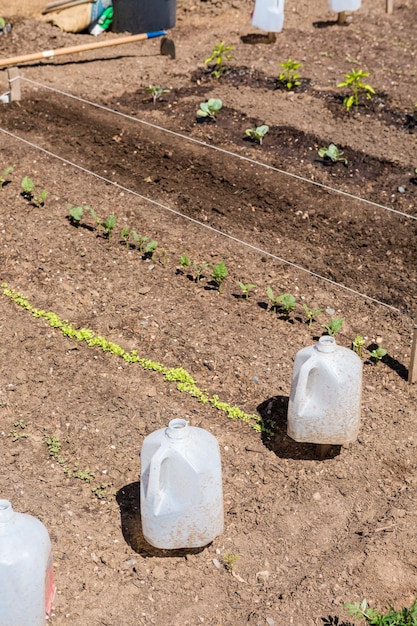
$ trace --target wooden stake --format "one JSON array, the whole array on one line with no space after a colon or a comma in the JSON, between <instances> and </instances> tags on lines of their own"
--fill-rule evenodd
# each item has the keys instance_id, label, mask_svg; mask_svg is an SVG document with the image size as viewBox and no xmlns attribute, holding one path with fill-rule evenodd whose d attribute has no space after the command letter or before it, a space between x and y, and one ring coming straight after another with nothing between
<instances>
[{"instance_id":1,"label":"wooden stake","mask_svg":"<svg viewBox=\"0 0 417 626\"><path fill-rule=\"evenodd\" d=\"M414 323L414 329L412 346L411 351L410 364L408 374L408 383L411 384L417 382L417 316Z\"/></svg>"},{"instance_id":2,"label":"wooden stake","mask_svg":"<svg viewBox=\"0 0 417 626\"><path fill-rule=\"evenodd\" d=\"M339 12L338 15L337 21L338 25L344 25L346 20L346 14L343 10L343 12Z\"/></svg>"},{"instance_id":3,"label":"wooden stake","mask_svg":"<svg viewBox=\"0 0 417 626\"><path fill-rule=\"evenodd\" d=\"M56 50L48 50L36 53L2 59L0 57L0 67L10 66L37 60L52 58L58 56L71 54L96 49L120 45L145 40L149 38L157 37L165 35L165 31L156 31L154 32L134 35L108 40L86 44L55 49Z\"/></svg>"},{"instance_id":4,"label":"wooden stake","mask_svg":"<svg viewBox=\"0 0 417 626\"><path fill-rule=\"evenodd\" d=\"M394 0L386 0L386 11L388 14L392 14L394 9Z\"/></svg>"}]
</instances>

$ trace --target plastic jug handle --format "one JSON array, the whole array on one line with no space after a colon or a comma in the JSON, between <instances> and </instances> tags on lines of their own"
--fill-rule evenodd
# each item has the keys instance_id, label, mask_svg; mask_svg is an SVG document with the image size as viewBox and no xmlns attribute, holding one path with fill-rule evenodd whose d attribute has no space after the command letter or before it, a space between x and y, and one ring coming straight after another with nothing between
<instances>
[{"instance_id":1,"label":"plastic jug handle","mask_svg":"<svg viewBox=\"0 0 417 626\"><path fill-rule=\"evenodd\" d=\"M159 506L161 502L163 494L162 490L160 488L160 472L163 461L170 456L171 446L161 446L151 459L149 470L149 480L147 492L147 497L152 498L153 515L157 515Z\"/></svg>"},{"instance_id":2,"label":"plastic jug handle","mask_svg":"<svg viewBox=\"0 0 417 626\"><path fill-rule=\"evenodd\" d=\"M301 412L308 400L306 391L308 379L311 371L320 364L320 367L326 370L329 377L333 378L337 383L337 376L333 370L326 361L326 360L315 355L313 355L301 366L295 393L294 398L294 404L299 407Z\"/></svg>"}]
</instances>

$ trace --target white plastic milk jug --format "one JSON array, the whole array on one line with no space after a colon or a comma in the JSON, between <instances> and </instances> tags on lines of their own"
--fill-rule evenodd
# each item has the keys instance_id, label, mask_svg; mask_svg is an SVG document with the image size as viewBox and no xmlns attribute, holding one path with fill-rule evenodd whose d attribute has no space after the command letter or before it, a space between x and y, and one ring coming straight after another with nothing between
<instances>
[{"instance_id":1,"label":"white plastic milk jug","mask_svg":"<svg viewBox=\"0 0 417 626\"><path fill-rule=\"evenodd\" d=\"M256 0L251 22L253 26L257 27L267 32L279 32L282 30L284 19L284 0Z\"/></svg>"},{"instance_id":2,"label":"white plastic milk jug","mask_svg":"<svg viewBox=\"0 0 417 626\"><path fill-rule=\"evenodd\" d=\"M301 349L295 357L292 383L289 402L287 431L289 436L296 441L323 444L343 445L355 441L359 430L361 406L362 362L358 355L351 350L337 345L334 337L322 335L317 345Z\"/></svg>"},{"instance_id":3,"label":"white plastic milk jug","mask_svg":"<svg viewBox=\"0 0 417 626\"><path fill-rule=\"evenodd\" d=\"M336 13L339 13L347 11L355 11L361 8L361 0L329 0L330 10Z\"/></svg>"},{"instance_id":4,"label":"white plastic milk jug","mask_svg":"<svg viewBox=\"0 0 417 626\"><path fill-rule=\"evenodd\" d=\"M146 541L153 546L162 549L196 548L205 546L223 531L224 520L221 463L219 446L215 437L204 429L190 426L185 419L172 419L167 427L158 430L145 437L141 452L141 474L140 499L142 530Z\"/></svg>"},{"instance_id":5,"label":"white plastic milk jug","mask_svg":"<svg viewBox=\"0 0 417 626\"><path fill-rule=\"evenodd\" d=\"M45 626L46 617L50 614L55 593L55 588L53 580L51 544L48 532L43 524L37 519L31 515L15 512L10 502L6 500L0 500L0 626Z\"/></svg>"}]
</instances>

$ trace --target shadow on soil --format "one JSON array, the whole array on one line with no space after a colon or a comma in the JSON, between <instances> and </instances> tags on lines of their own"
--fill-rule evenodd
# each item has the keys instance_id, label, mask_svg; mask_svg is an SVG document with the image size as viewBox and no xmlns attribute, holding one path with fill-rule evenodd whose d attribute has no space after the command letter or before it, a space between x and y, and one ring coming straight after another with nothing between
<instances>
[{"instance_id":1,"label":"shadow on soil","mask_svg":"<svg viewBox=\"0 0 417 626\"><path fill-rule=\"evenodd\" d=\"M324 460L334 458L340 454L341 446L337 445L321 445L296 442L287 435L287 414L289 397L285 396L275 396L266 400L257 407L257 410L262 419L263 425L272 435L265 433L262 434L262 439L265 446L276 454L279 458L289 458L298 460L302 459L307 460Z\"/></svg>"},{"instance_id":2,"label":"shadow on soil","mask_svg":"<svg viewBox=\"0 0 417 626\"><path fill-rule=\"evenodd\" d=\"M125 540L132 550L144 557L187 557L188 554L196 554L202 551L207 547L191 549L163 550L151 546L145 539L142 531L140 511L140 482L138 481L120 488L116 495L116 499L120 509L122 533Z\"/></svg>"}]
</instances>

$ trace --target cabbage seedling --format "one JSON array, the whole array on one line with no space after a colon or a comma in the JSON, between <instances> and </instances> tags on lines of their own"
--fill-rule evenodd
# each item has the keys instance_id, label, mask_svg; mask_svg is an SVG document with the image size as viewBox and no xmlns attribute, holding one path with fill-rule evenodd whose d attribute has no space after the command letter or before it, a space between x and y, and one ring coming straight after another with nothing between
<instances>
[{"instance_id":1,"label":"cabbage seedling","mask_svg":"<svg viewBox=\"0 0 417 626\"><path fill-rule=\"evenodd\" d=\"M35 186L33 180L27 176L25 176L22 181L21 185L23 197L30 202L34 203L38 206L44 206L45 201L47 196L47 192L44 188L39 195L35 195Z\"/></svg>"},{"instance_id":2,"label":"cabbage seedling","mask_svg":"<svg viewBox=\"0 0 417 626\"><path fill-rule=\"evenodd\" d=\"M318 150L318 155L322 158L330 160L334 163L338 162L342 162L347 166L348 162L347 158L343 157L343 152L339 150L335 144L331 143L327 148L323 147Z\"/></svg>"},{"instance_id":3,"label":"cabbage seedling","mask_svg":"<svg viewBox=\"0 0 417 626\"><path fill-rule=\"evenodd\" d=\"M257 286L253 284L245 284L240 281L238 281L238 284L242 291L247 301L249 298L249 292Z\"/></svg>"},{"instance_id":4,"label":"cabbage seedling","mask_svg":"<svg viewBox=\"0 0 417 626\"><path fill-rule=\"evenodd\" d=\"M310 310L308 306L304 303L303 302L303 307L308 319L308 324L309 328L311 328L313 321L314 317L318 315L323 312L323 309Z\"/></svg>"},{"instance_id":5,"label":"cabbage seedling","mask_svg":"<svg viewBox=\"0 0 417 626\"><path fill-rule=\"evenodd\" d=\"M219 294L223 293L222 292L222 285L228 274L228 272L225 263L222 261L216 265L212 269L212 274L211 276L218 286Z\"/></svg>"},{"instance_id":6,"label":"cabbage seedling","mask_svg":"<svg viewBox=\"0 0 417 626\"><path fill-rule=\"evenodd\" d=\"M380 360L387 354L387 350L382 347L383 346L378 346L378 347L370 352L370 357L374 359L375 363L376 367L377 366Z\"/></svg>"},{"instance_id":7,"label":"cabbage seedling","mask_svg":"<svg viewBox=\"0 0 417 626\"><path fill-rule=\"evenodd\" d=\"M116 217L112 214L104 220L101 224L108 239L109 237L109 240L116 224Z\"/></svg>"},{"instance_id":8,"label":"cabbage seedling","mask_svg":"<svg viewBox=\"0 0 417 626\"><path fill-rule=\"evenodd\" d=\"M158 242L156 241L149 241L151 242L147 243L144 249L145 254L148 258L153 259L154 254L158 246Z\"/></svg>"},{"instance_id":9,"label":"cabbage seedling","mask_svg":"<svg viewBox=\"0 0 417 626\"><path fill-rule=\"evenodd\" d=\"M156 86L150 86L146 88L146 92L151 94L153 102L154 106L155 105L158 98L160 96L163 94L170 93L170 89L165 89L158 85Z\"/></svg>"},{"instance_id":10,"label":"cabbage seedling","mask_svg":"<svg viewBox=\"0 0 417 626\"><path fill-rule=\"evenodd\" d=\"M8 175L12 172L14 168L12 166L5 168L0 174L0 188L2 188L6 181Z\"/></svg>"},{"instance_id":11,"label":"cabbage seedling","mask_svg":"<svg viewBox=\"0 0 417 626\"><path fill-rule=\"evenodd\" d=\"M333 318L327 325L323 325L323 326L327 331L330 336L333 336L337 334L342 328L344 322L344 318Z\"/></svg>"},{"instance_id":12,"label":"cabbage seedling","mask_svg":"<svg viewBox=\"0 0 417 626\"><path fill-rule=\"evenodd\" d=\"M210 117L208 118L215 120L216 115L222 107L222 101L219 99L215 99L211 98L206 102L200 103L200 108L197 112L197 117L204 118Z\"/></svg>"},{"instance_id":13,"label":"cabbage seedling","mask_svg":"<svg viewBox=\"0 0 417 626\"><path fill-rule=\"evenodd\" d=\"M262 141L264 137L268 132L269 130L269 126L267 125L262 125L255 128L252 128L246 129L245 134L251 138L256 140L259 141L260 145L262 145Z\"/></svg>"},{"instance_id":14,"label":"cabbage seedling","mask_svg":"<svg viewBox=\"0 0 417 626\"><path fill-rule=\"evenodd\" d=\"M232 50L233 50L233 46L230 44L226 46L223 39L219 44L215 44L213 48L212 54L204 61L205 65L207 65L214 61L215 63L214 67L211 72L212 76L218 79L226 73L229 69L223 60L229 60L234 57L230 54L226 54Z\"/></svg>"},{"instance_id":15,"label":"cabbage seedling","mask_svg":"<svg viewBox=\"0 0 417 626\"><path fill-rule=\"evenodd\" d=\"M287 89L290 90L297 86L301 85L301 81L297 80L301 76L295 71L301 67L301 63L296 61L290 58L285 62L278 64L285 70L279 75L278 82L286 86Z\"/></svg>"},{"instance_id":16,"label":"cabbage seedling","mask_svg":"<svg viewBox=\"0 0 417 626\"><path fill-rule=\"evenodd\" d=\"M352 69L351 72L344 75L346 80L340 82L337 86L338 88L349 87L352 93L344 98L343 103L348 112L353 106L358 107L359 105L359 94L364 92L367 99L371 99L375 92L374 88L371 85L364 83L362 79L368 76L370 72L364 72L362 69L358 70Z\"/></svg>"}]
</instances>

